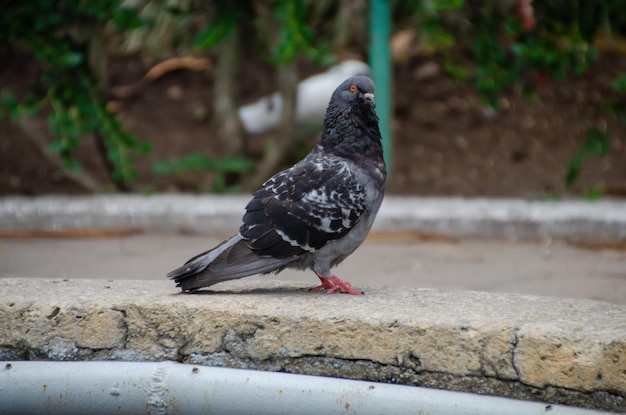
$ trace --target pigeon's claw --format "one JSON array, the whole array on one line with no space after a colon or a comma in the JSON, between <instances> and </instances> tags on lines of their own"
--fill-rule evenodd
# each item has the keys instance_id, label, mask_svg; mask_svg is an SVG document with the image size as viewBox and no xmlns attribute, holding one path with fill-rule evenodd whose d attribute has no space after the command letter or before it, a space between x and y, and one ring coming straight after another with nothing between
<instances>
[{"instance_id":1,"label":"pigeon's claw","mask_svg":"<svg viewBox=\"0 0 626 415\"><path fill-rule=\"evenodd\" d=\"M323 290L328 294L331 294L336 292L345 293L353 295L360 295L364 294L363 292L354 290L349 282L344 281L333 275L333 276L328 277L317 275L320 280L321 280L322 284L318 286L314 287L309 290L311 292L317 292Z\"/></svg>"}]
</instances>

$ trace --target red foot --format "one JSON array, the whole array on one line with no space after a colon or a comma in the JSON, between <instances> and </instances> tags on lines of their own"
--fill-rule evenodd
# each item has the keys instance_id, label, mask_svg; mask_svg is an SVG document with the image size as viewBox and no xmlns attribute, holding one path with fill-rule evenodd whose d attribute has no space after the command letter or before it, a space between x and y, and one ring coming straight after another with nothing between
<instances>
[{"instance_id":1,"label":"red foot","mask_svg":"<svg viewBox=\"0 0 626 415\"><path fill-rule=\"evenodd\" d=\"M364 294L363 292L354 290L349 282L344 281L335 276L328 277L324 277L316 274L320 280L321 280L322 284L313 288L308 291L313 292L317 292L324 289L327 294L331 294L337 291L343 293L355 295L360 295Z\"/></svg>"}]
</instances>

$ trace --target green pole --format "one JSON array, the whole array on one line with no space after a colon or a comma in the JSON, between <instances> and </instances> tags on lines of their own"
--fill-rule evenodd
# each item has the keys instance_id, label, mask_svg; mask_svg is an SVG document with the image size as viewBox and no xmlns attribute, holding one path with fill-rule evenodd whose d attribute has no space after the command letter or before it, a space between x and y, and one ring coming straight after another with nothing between
<instances>
[{"instance_id":1,"label":"green pole","mask_svg":"<svg viewBox=\"0 0 626 415\"><path fill-rule=\"evenodd\" d=\"M391 23L389 1L387 0L370 0L370 65L372 72L372 77L376 85L375 94L377 113L380 119L380 129L382 137L383 149L388 172L393 173L393 152L391 126L392 115L391 110L392 103L391 102L392 88L391 83L391 64L389 44Z\"/></svg>"}]
</instances>

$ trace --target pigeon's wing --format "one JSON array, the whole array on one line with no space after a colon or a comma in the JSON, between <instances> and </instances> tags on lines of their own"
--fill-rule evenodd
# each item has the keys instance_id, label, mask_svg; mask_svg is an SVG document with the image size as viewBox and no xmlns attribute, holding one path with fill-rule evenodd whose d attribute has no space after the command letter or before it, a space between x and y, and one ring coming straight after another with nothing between
<instances>
[{"instance_id":1,"label":"pigeon's wing","mask_svg":"<svg viewBox=\"0 0 626 415\"><path fill-rule=\"evenodd\" d=\"M240 232L250 248L259 255L277 258L285 258L319 250L330 241L343 237L353 228L367 208L364 189L350 163L343 158L318 156L307 157L295 166L276 175L263 184L263 188L254 193L254 197L247 206Z\"/></svg>"}]
</instances>

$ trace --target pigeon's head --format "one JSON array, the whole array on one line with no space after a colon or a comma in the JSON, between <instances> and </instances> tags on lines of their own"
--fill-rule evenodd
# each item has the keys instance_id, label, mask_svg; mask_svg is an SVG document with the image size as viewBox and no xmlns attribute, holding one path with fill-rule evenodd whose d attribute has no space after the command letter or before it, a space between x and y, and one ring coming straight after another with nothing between
<instances>
[{"instance_id":1,"label":"pigeon's head","mask_svg":"<svg viewBox=\"0 0 626 415\"><path fill-rule=\"evenodd\" d=\"M365 76L355 76L347 79L338 86L331 98L331 103L335 103L339 105L345 105L362 109L370 110L375 108L374 93L374 84L372 80Z\"/></svg>"},{"instance_id":2,"label":"pigeon's head","mask_svg":"<svg viewBox=\"0 0 626 415\"><path fill-rule=\"evenodd\" d=\"M325 150L361 163L369 160L382 161L382 153L381 138L378 124L379 120L375 111L374 90L374 82L366 76L355 76L347 79L339 85L332 95L326 114L324 122L324 130L320 138L320 144Z\"/></svg>"}]
</instances>

